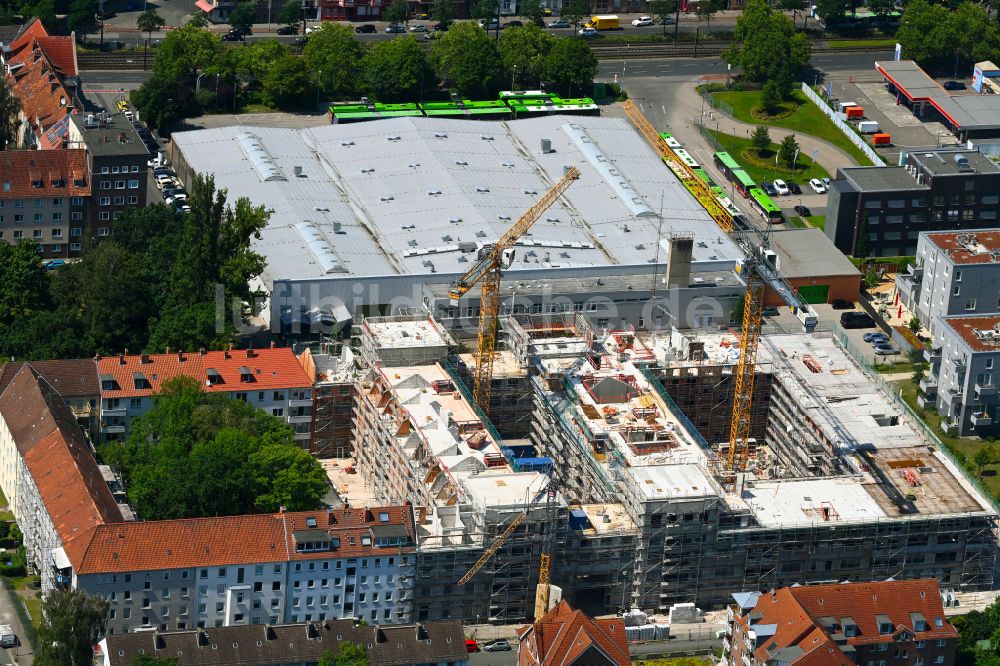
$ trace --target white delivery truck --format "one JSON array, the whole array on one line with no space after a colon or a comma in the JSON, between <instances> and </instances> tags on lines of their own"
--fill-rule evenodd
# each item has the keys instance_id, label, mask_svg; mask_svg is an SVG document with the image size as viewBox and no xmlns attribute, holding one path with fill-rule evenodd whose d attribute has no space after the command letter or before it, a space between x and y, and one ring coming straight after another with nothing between
<instances>
[{"instance_id":1,"label":"white delivery truck","mask_svg":"<svg viewBox=\"0 0 1000 666\"><path fill-rule=\"evenodd\" d=\"M869 120L859 121L857 124L858 130L863 134L873 134L879 132L879 126L878 122Z\"/></svg>"},{"instance_id":2,"label":"white delivery truck","mask_svg":"<svg viewBox=\"0 0 1000 666\"><path fill-rule=\"evenodd\" d=\"M13 630L12 625L4 624L0 626L0 647L5 648L12 648L17 646L17 637Z\"/></svg>"}]
</instances>

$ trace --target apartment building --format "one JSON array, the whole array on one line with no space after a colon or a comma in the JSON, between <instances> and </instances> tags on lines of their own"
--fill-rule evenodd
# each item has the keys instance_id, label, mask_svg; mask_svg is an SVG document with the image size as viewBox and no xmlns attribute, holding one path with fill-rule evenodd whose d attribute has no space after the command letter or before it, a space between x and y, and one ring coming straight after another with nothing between
<instances>
[{"instance_id":1,"label":"apartment building","mask_svg":"<svg viewBox=\"0 0 1000 666\"><path fill-rule=\"evenodd\" d=\"M79 149L61 149L57 150L18 150L4 151L0 156L0 241L14 243L29 239L36 242L43 258L63 258L79 256L85 234L85 219L91 188L86 151Z\"/></svg>"},{"instance_id":2,"label":"apartment building","mask_svg":"<svg viewBox=\"0 0 1000 666\"><path fill-rule=\"evenodd\" d=\"M787 587L767 592L740 592L731 594L734 603L729 609L723 657L728 666L767 664L842 666L885 666L890 663L911 666L951 665L955 663L958 633L945 616L937 580L923 580L846 583Z\"/></svg>"},{"instance_id":3,"label":"apartment building","mask_svg":"<svg viewBox=\"0 0 1000 666\"><path fill-rule=\"evenodd\" d=\"M396 624L411 621L415 551L413 515L410 505L397 506L115 524L100 526L88 534L72 567L74 587L109 601L108 634L142 630L165 630L316 621L355 617L372 624Z\"/></svg>"},{"instance_id":4,"label":"apartment building","mask_svg":"<svg viewBox=\"0 0 1000 666\"><path fill-rule=\"evenodd\" d=\"M943 316L936 320L939 329L934 348L925 352L930 361L928 375L919 384L918 402L921 406L934 405L943 418L941 426L946 432L962 436L975 435L994 435L1000 432L998 420L1000 405L997 389L997 379L1000 375L1000 313L986 316Z\"/></svg>"},{"instance_id":5,"label":"apartment building","mask_svg":"<svg viewBox=\"0 0 1000 666\"><path fill-rule=\"evenodd\" d=\"M38 375L61 396L79 424L92 438L96 439L100 398L100 393L96 365L92 359L63 359L50 361L31 361L30 365ZM27 362L12 362L0 366L0 395L20 370Z\"/></svg>"},{"instance_id":6,"label":"apartment building","mask_svg":"<svg viewBox=\"0 0 1000 666\"><path fill-rule=\"evenodd\" d=\"M297 666L317 663L326 652L337 653L341 643L348 642L363 647L370 666L462 666L469 661L461 622L439 622L390 626L362 623L346 619L327 621L290 624L242 626L177 631L118 634L109 636L100 642L104 666L131 666L140 655L159 655L176 659L179 666L242 666L246 664L267 664L271 666Z\"/></svg>"},{"instance_id":7,"label":"apartment building","mask_svg":"<svg viewBox=\"0 0 1000 666\"><path fill-rule=\"evenodd\" d=\"M567 602L563 601L534 623L518 628L518 666L630 666L631 662L623 618L595 619L578 610L574 610Z\"/></svg>"},{"instance_id":8,"label":"apartment building","mask_svg":"<svg viewBox=\"0 0 1000 666\"><path fill-rule=\"evenodd\" d=\"M315 378L311 431L309 452L320 458L346 458L352 455L353 417L357 394L357 385L364 375L363 371L355 365L353 353L348 345L339 345L339 353L335 353L335 345L322 342L316 354L308 348L298 357L307 373Z\"/></svg>"},{"instance_id":9,"label":"apartment building","mask_svg":"<svg viewBox=\"0 0 1000 666\"><path fill-rule=\"evenodd\" d=\"M903 151L899 167L853 167L840 170L829 191L826 233L844 254L857 255L860 234L866 234L870 256L909 256L916 251L920 232L942 230L967 232L996 227L1000 208L1000 166L979 151L962 148L920 148Z\"/></svg>"},{"instance_id":10,"label":"apartment building","mask_svg":"<svg viewBox=\"0 0 1000 666\"><path fill-rule=\"evenodd\" d=\"M296 442L308 448L311 428L313 399L312 395L313 379L289 347L239 350L184 352L165 354L125 355L96 359L101 395L101 437L105 439L123 439L127 437L131 421L149 411L153 404L153 397L167 380L179 376L194 378L206 392L223 393L246 402L288 422L295 432Z\"/></svg>"},{"instance_id":11,"label":"apartment building","mask_svg":"<svg viewBox=\"0 0 1000 666\"><path fill-rule=\"evenodd\" d=\"M67 139L72 146L86 148L89 171L93 180L88 205L88 240L96 242L109 235L114 221L126 210L145 207L147 202L149 151L131 123L122 113L71 115Z\"/></svg>"},{"instance_id":12,"label":"apartment building","mask_svg":"<svg viewBox=\"0 0 1000 666\"><path fill-rule=\"evenodd\" d=\"M907 271L897 276L896 283L901 302L918 317L923 325L936 338L941 325L939 317L986 314L1000 311L1000 291L996 288L1000 278L1000 227L970 232L921 232L917 247L915 263L907 267Z\"/></svg>"}]
</instances>

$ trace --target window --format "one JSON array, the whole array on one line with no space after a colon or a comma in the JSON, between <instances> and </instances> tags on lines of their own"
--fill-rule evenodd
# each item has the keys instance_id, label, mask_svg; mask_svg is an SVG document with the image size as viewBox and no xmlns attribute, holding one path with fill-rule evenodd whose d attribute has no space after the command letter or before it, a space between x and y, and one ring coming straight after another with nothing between
<instances>
[{"instance_id":1,"label":"window","mask_svg":"<svg viewBox=\"0 0 1000 666\"><path fill-rule=\"evenodd\" d=\"M976 299L967 299L965 306L965 310L970 311L974 311L976 308Z\"/></svg>"},{"instance_id":2,"label":"window","mask_svg":"<svg viewBox=\"0 0 1000 666\"><path fill-rule=\"evenodd\" d=\"M32 235L34 239L41 239L43 234L42 230L38 229L34 229Z\"/></svg>"},{"instance_id":3,"label":"window","mask_svg":"<svg viewBox=\"0 0 1000 666\"><path fill-rule=\"evenodd\" d=\"M70 250L73 251L80 251L82 247L80 243L71 243L70 246Z\"/></svg>"},{"instance_id":4,"label":"window","mask_svg":"<svg viewBox=\"0 0 1000 666\"><path fill-rule=\"evenodd\" d=\"M134 409L136 409L141 408L142 400L141 398L131 398L130 401L130 407Z\"/></svg>"},{"instance_id":5,"label":"window","mask_svg":"<svg viewBox=\"0 0 1000 666\"><path fill-rule=\"evenodd\" d=\"M218 570L218 578L222 578L226 576L226 568L221 566Z\"/></svg>"},{"instance_id":6,"label":"window","mask_svg":"<svg viewBox=\"0 0 1000 666\"><path fill-rule=\"evenodd\" d=\"M23 223L24 219L24 218L23 214L15 214L14 217L14 223L16 224Z\"/></svg>"},{"instance_id":7,"label":"window","mask_svg":"<svg viewBox=\"0 0 1000 666\"><path fill-rule=\"evenodd\" d=\"M74 206L81 206L83 205L84 201L82 197L72 197L71 200L71 205Z\"/></svg>"},{"instance_id":8,"label":"window","mask_svg":"<svg viewBox=\"0 0 1000 666\"><path fill-rule=\"evenodd\" d=\"M55 212L53 213L52 214L52 221L54 222L58 222L62 221L64 215L60 212Z\"/></svg>"},{"instance_id":9,"label":"window","mask_svg":"<svg viewBox=\"0 0 1000 666\"><path fill-rule=\"evenodd\" d=\"M44 221L44 214L40 213L36 213L33 217L33 221L36 223L40 223Z\"/></svg>"},{"instance_id":10,"label":"window","mask_svg":"<svg viewBox=\"0 0 1000 666\"><path fill-rule=\"evenodd\" d=\"M272 414L277 417L279 417L283 416L283 408L273 408L272 410Z\"/></svg>"},{"instance_id":11,"label":"window","mask_svg":"<svg viewBox=\"0 0 1000 666\"><path fill-rule=\"evenodd\" d=\"M70 232L70 236L73 237L80 237L82 234L82 228L78 227L71 227Z\"/></svg>"},{"instance_id":12,"label":"window","mask_svg":"<svg viewBox=\"0 0 1000 666\"><path fill-rule=\"evenodd\" d=\"M961 216L962 220L966 221L970 221L975 219L975 211L972 209L963 209Z\"/></svg>"},{"instance_id":13,"label":"window","mask_svg":"<svg viewBox=\"0 0 1000 666\"><path fill-rule=\"evenodd\" d=\"M63 230L60 228L54 228L51 230L51 234L52 238L61 239L63 236Z\"/></svg>"},{"instance_id":14,"label":"window","mask_svg":"<svg viewBox=\"0 0 1000 666\"><path fill-rule=\"evenodd\" d=\"M138 196L134 195L129 195L127 198L127 203L131 205L132 204L137 204L138 202Z\"/></svg>"},{"instance_id":15,"label":"window","mask_svg":"<svg viewBox=\"0 0 1000 666\"><path fill-rule=\"evenodd\" d=\"M63 198L57 197L52 199L52 205L55 207L62 206L63 204Z\"/></svg>"},{"instance_id":16,"label":"window","mask_svg":"<svg viewBox=\"0 0 1000 666\"><path fill-rule=\"evenodd\" d=\"M961 290L960 286L954 286L952 291L952 295L955 296L960 296L960 292Z\"/></svg>"},{"instance_id":17,"label":"window","mask_svg":"<svg viewBox=\"0 0 1000 666\"><path fill-rule=\"evenodd\" d=\"M935 657L934 663L937 664L943 664L945 660L944 656L943 655L939 655ZM938 641L941 642L943 641Z\"/></svg>"},{"instance_id":18,"label":"window","mask_svg":"<svg viewBox=\"0 0 1000 666\"><path fill-rule=\"evenodd\" d=\"M72 212L71 213L71 220L76 221L81 221L82 219L82 212L76 211Z\"/></svg>"},{"instance_id":19,"label":"window","mask_svg":"<svg viewBox=\"0 0 1000 666\"><path fill-rule=\"evenodd\" d=\"M111 173L114 174L118 174L119 172L119 167L117 166L112 166L111 169Z\"/></svg>"},{"instance_id":20,"label":"window","mask_svg":"<svg viewBox=\"0 0 1000 666\"><path fill-rule=\"evenodd\" d=\"M125 189L126 184L126 180L116 180L115 183L115 189Z\"/></svg>"},{"instance_id":21,"label":"window","mask_svg":"<svg viewBox=\"0 0 1000 666\"><path fill-rule=\"evenodd\" d=\"M946 647L947 645L947 639L946 639L940 638L942 639L937 639L936 644L937 647ZM940 661L936 663L941 663Z\"/></svg>"},{"instance_id":22,"label":"window","mask_svg":"<svg viewBox=\"0 0 1000 666\"><path fill-rule=\"evenodd\" d=\"M916 647L917 649L921 649L925 647L925 641L923 640L918 640L916 643Z\"/></svg>"},{"instance_id":23,"label":"window","mask_svg":"<svg viewBox=\"0 0 1000 666\"><path fill-rule=\"evenodd\" d=\"M206 569L201 569L199 573L199 578L204 579L208 577L208 570Z\"/></svg>"},{"instance_id":24,"label":"window","mask_svg":"<svg viewBox=\"0 0 1000 666\"><path fill-rule=\"evenodd\" d=\"M139 180L135 179L133 180L129 180L128 183L128 188L131 189L138 189L139 185Z\"/></svg>"},{"instance_id":25,"label":"window","mask_svg":"<svg viewBox=\"0 0 1000 666\"><path fill-rule=\"evenodd\" d=\"M962 271L956 271L954 275L954 281L957 282L961 282L962 280Z\"/></svg>"},{"instance_id":26,"label":"window","mask_svg":"<svg viewBox=\"0 0 1000 666\"><path fill-rule=\"evenodd\" d=\"M114 197L114 205L124 205L125 200L124 196L118 196Z\"/></svg>"},{"instance_id":27,"label":"window","mask_svg":"<svg viewBox=\"0 0 1000 666\"><path fill-rule=\"evenodd\" d=\"M217 602L216 605L216 612L219 613L223 612L224 608L224 603L222 602Z\"/></svg>"},{"instance_id":28,"label":"window","mask_svg":"<svg viewBox=\"0 0 1000 666\"><path fill-rule=\"evenodd\" d=\"M35 199L35 208L44 208L45 206L45 199Z\"/></svg>"},{"instance_id":29,"label":"window","mask_svg":"<svg viewBox=\"0 0 1000 666\"><path fill-rule=\"evenodd\" d=\"M98 215L98 219L102 221L106 221L110 219L110 213L107 211L101 211Z\"/></svg>"},{"instance_id":30,"label":"window","mask_svg":"<svg viewBox=\"0 0 1000 666\"><path fill-rule=\"evenodd\" d=\"M131 168L131 172L134 173L138 173L139 171L139 166L137 165L132 165Z\"/></svg>"},{"instance_id":31,"label":"window","mask_svg":"<svg viewBox=\"0 0 1000 666\"><path fill-rule=\"evenodd\" d=\"M52 244L50 247L51 252L56 253L61 252L61 244Z\"/></svg>"},{"instance_id":32,"label":"window","mask_svg":"<svg viewBox=\"0 0 1000 666\"><path fill-rule=\"evenodd\" d=\"M112 181L108 180L102 180L101 183L101 189L111 189L112 183Z\"/></svg>"},{"instance_id":33,"label":"window","mask_svg":"<svg viewBox=\"0 0 1000 666\"><path fill-rule=\"evenodd\" d=\"M985 361L985 369L990 370L988 369L993 369L994 365L994 360L991 358L987 358Z\"/></svg>"}]
</instances>

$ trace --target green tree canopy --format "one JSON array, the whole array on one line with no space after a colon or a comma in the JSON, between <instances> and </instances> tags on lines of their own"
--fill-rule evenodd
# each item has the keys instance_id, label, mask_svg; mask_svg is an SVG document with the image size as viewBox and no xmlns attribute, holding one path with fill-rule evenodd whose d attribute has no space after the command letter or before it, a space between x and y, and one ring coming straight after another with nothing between
<instances>
[{"instance_id":1,"label":"green tree canopy","mask_svg":"<svg viewBox=\"0 0 1000 666\"><path fill-rule=\"evenodd\" d=\"M496 44L481 28L471 22L464 22L455 25L444 35L432 43L430 60L437 76L459 95L466 98L493 98L502 86L502 68Z\"/></svg>"},{"instance_id":2,"label":"green tree canopy","mask_svg":"<svg viewBox=\"0 0 1000 666\"><path fill-rule=\"evenodd\" d=\"M778 158L780 162L791 168L797 157L799 145L793 133L784 137L781 142L779 148L779 154Z\"/></svg>"},{"instance_id":3,"label":"green tree canopy","mask_svg":"<svg viewBox=\"0 0 1000 666\"><path fill-rule=\"evenodd\" d=\"M243 47L228 50L225 55L231 58L232 74L236 76L243 82L263 82L273 67L289 53L288 48L282 43L272 39L247 42Z\"/></svg>"},{"instance_id":4,"label":"green tree canopy","mask_svg":"<svg viewBox=\"0 0 1000 666\"><path fill-rule=\"evenodd\" d=\"M725 50L723 57L727 62L740 68L740 75L747 80L762 83L777 76L784 67L794 76L801 72L809 63L811 46L807 37L796 30L792 20L780 12L773 10L765 0L748 0L743 12L737 19L735 34L738 41Z\"/></svg>"},{"instance_id":5,"label":"green tree canopy","mask_svg":"<svg viewBox=\"0 0 1000 666\"><path fill-rule=\"evenodd\" d=\"M149 36L152 32L157 31L164 27L166 24L165 20L153 9L148 9L137 17L137 27L140 32L145 32Z\"/></svg>"},{"instance_id":6,"label":"green tree canopy","mask_svg":"<svg viewBox=\"0 0 1000 666\"><path fill-rule=\"evenodd\" d=\"M38 631L39 639L34 662L40 666L91 666L93 662L93 647L103 635L109 606L108 602L97 596L91 596L79 590L56 589L47 593L43 598L41 623Z\"/></svg>"},{"instance_id":7,"label":"green tree canopy","mask_svg":"<svg viewBox=\"0 0 1000 666\"><path fill-rule=\"evenodd\" d=\"M34 1L26 0L21 6L21 12L26 19L32 17L39 18L44 24L51 25L56 22L56 12L54 0L38 0Z\"/></svg>"},{"instance_id":8,"label":"green tree canopy","mask_svg":"<svg viewBox=\"0 0 1000 666\"><path fill-rule=\"evenodd\" d=\"M18 142L18 119L21 106L18 98L13 92L5 77L0 77L0 150L16 149Z\"/></svg>"},{"instance_id":9,"label":"green tree canopy","mask_svg":"<svg viewBox=\"0 0 1000 666\"><path fill-rule=\"evenodd\" d=\"M267 73L263 81L263 92L268 104L274 107L284 109L299 109L312 106L313 99L312 95L313 87L303 58L290 54L286 54L275 61L266 69Z\"/></svg>"},{"instance_id":10,"label":"green tree canopy","mask_svg":"<svg viewBox=\"0 0 1000 666\"><path fill-rule=\"evenodd\" d=\"M406 0L392 0L392 4L383 12L383 18L391 24L406 24L409 19L409 12Z\"/></svg>"},{"instance_id":11,"label":"green tree canopy","mask_svg":"<svg viewBox=\"0 0 1000 666\"><path fill-rule=\"evenodd\" d=\"M597 60L592 50L586 43L580 40L563 38L555 41L545 59L545 79L550 88L567 97L578 95L590 96L594 77L597 71Z\"/></svg>"},{"instance_id":12,"label":"green tree canopy","mask_svg":"<svg viewBox=\"0 0 1000 666\"><path fill-rule=\"evenodd\" d=\"M760 125L756 127L751 136L751 144L753 148L759 155L763 155L769 150L771 141L767 127L763 125Z\"/></svg>"},{"instance_id":13,"label":"green tree canopy","mask_svg":"<svg viewBox=\"0 0 1000 666\"><path fill-rule=\"evenodd\" d=\"M222 45L217 35L197 26L188 24L177 29L168 32L157 48L153 66L154 75L162 77L175 86L190 81L198 71L206 69L213 64L223 49Z\"/></svg>"},{"instance_id":14,"label":"green tree canopy","mask_svg":"<svg viewBox=\"0 0 1000 666\"><path fill-rule=\"evenodd\" d=\"M256 22L257 16L257 12L255 4L247 0L236 5L232 10L229 15L228 21L231 27L245 34L249 34L252 30L252 26Z\"/></svg>"},{"instance_id":15,"label":"green tree canopy","mask_svg":"<svg viewBox=\"0 0 1000 666\"><path fill-rule=\"evenodd\" d=\"M131 666L181 666L177 657L173 657L163 656L159 657L150 655L147 652L136 656L132 661Z\"/></svg>"},{"instance_id":16,"label":"green tree canopy","mask_svg":"<svg viewBox=\"0 0 1000 666\"><path fill-rule=\"evenodd\" d=\"M309 71L317 75L322 92L331 99L348 99L356 92L360 74L361 61L364 53L362 45L348 27L325 20L319 29L312 32L304 49L303 56Z\"/></svg>"},{"instance_id":17,"label":"green tree canopy","mask_svg":"<svg viewBox=\"0 0 1000 666\"><path fill-rule=\"evenodd\" d=\"M328 487L326 474L316 460L296 444L291 428L280 419L255 408L246 402L218 394L204 393L198 381L187 377L177 377L164 383L149 413L134 421L128 441L107 443L102 449L103 458L120 469L127 479L129 500L144 519L165 519L277 511L282 505L291 510L307 510L317 508Z\"/></svg>"},{"instance_id":18,"label":"green tree canopy","mask_svg":"<svg viewBox=\"0 0 1000 666\"><path fill-rule=\"evenodd\" d=\"M500 56L507 74L513 82L513 89L536 88L546 75L546 59L556 38L531 24L521 27L508 28L503 33L498 46Z\"/></svg>"},{"instance_id":19,"label":"green tree canopy","mask_svg":"<svg viewBox=\"0 0 1000 666\"><path fill-rule=\"evenodd\" d=\"M49 299L48 284L48 277L39 257L36 244L32 241L24 241L13 245L6 243L0 244L0 322L14 323L18 318L30 314L36 309L44 309L48 304Z\"/></svg>"},{"instance_id":20,"label":"green tree canopy","mask_svg":"<svg viewBox=\"0 0 1000 666\"><path fill-rule=\"evenodd\" d=\"M84 35L94 30L97 25L97 13L99 10L99 0L74 0L70 3L67 19L68 26L73 30Z\"/></svg>"},{"instance_id":21,"label":"green tree canopy","mask_svg":"<svg viewBox=\"0 0 1000 666\"><path fill-rule=\"evenodd\" d=\"M455 9L452 0L434 0L431 9L431 18L447 28L453 23L455 16Z\"/></svg>"},{"instance_id":22,"label":"green tree canopy","mask_svg":"<svg viewBox=\"0 0 1000 666\"><path fill-rule=\"evenodd\" d=\"M663 35L666 34L666 27L668 19L673 16L678 9L678 4L676 0L650 0L647 3L647 10L655 21L662 26Z\"/></svg>"},{"instance_id":23,"label":"green tree canopy","mask_svg":"<svg viewBox=\"0 0 1000 666\"><path fill-rule=\"evenodd\" d=\"M559 15L570 22L575 30L578 26L583 18L590 16L590 11L591 5L589 0L571 0L567 3L564 3Z\"/></svg>"},{"instance_id":24,"label":"green tree canopy","mask_svg":"<svg viewBox=\"0 0 1000 666\"><path fill-rule=\"evenodd\" d=\"M295 0L286 0L282 8L275 17L275 22L287 25L295 25L299 23L301 19L301 5Z\"/></svg>"},{"instance_id":25,"label":"green tree canopy","mask_svg":"<svg viewBox=\"0 0 1000 666\"><path fill-rule=\"evenodd\" d=\"M713 16L724 8L724 6L720 0L699 0L696 6L695 12L699 20L705 20L710 30L710 23Z\"/></svg>"},{"instance_id":26,"label":"green tree canopy","mask_svg":"<svg viewBox=\"0 0 1000 666\"><path fill-rule=\"evenodd\" d=\"M427 61L424 48L412 36L401 39L375 42L362 59L362 78L365 91L375 99L387 103L417 100L422 98L422 90L433 90L436 86L435 77Z\"/></svg>"},{"instance_id":27,"label":"green tree canopy","mask_svg":"<svg viewBox=\"0 0 1000 666\"><path fill-rule=\"evenodd\" d=\"M518 10L521 16L528 18L535 25L539 27L544 27L544 22L545 10L541 0L522 0L518 6Z\"/></svg>"},{"instance_id":28,"label":"green tree canopy","mask_svg":"<svg viewBox=\"0 0 1000 666\"><path fill-rule=\"evenodd\" d=\"M764 111L771 115L776 114L780 107L783 97L780 84L774 79L766 81L761 90L761 105Z\"/></svg>"}]
</instances>

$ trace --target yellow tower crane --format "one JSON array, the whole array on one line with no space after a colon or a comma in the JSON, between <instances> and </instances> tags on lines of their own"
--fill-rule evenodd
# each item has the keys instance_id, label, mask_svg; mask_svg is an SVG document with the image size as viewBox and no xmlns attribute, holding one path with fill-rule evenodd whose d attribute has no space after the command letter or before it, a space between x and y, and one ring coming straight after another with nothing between
<instances>
[{"instance_id":1,"label":"yellow tower crane","mask_svg":"<svg viewBox=\"0 0 1000 666\"><path fill-rule=\"evenodd\" d=\"M736 266L747 285L742 316L742 328L741 351L735 379L735 390L728 451L728 471L735 472L746 469L751 431L756 358L761 331L765 285L775 291L792 310L809 333L816 327L817 319L813 310L779 274L776 254L770 250L767 236L743 220L736 219L718 203L705 183L682 162L632 101L628 99L624 106L625 113L664 161L695 195L720 226L739 247L744 257Z\"/></svg>"},{"instance_id":2,"label":"yellow tower crane","mask_svg":"<svg viewBox=\"0 0 1000 666\"><path fill-rule=\"evenodd\" d=\"M467 272L455 281L449 290L449 297L454 304L477 284L481 284L480 313L474 375L474 398L484 412L488 415L492 384L493 364L495 360L502 271L510 266L513 260L515 244L556 200L581 174L576 167L568 167L560 180L493 244L481 248L477 261Z\"/></svg>"}]
</instances>

